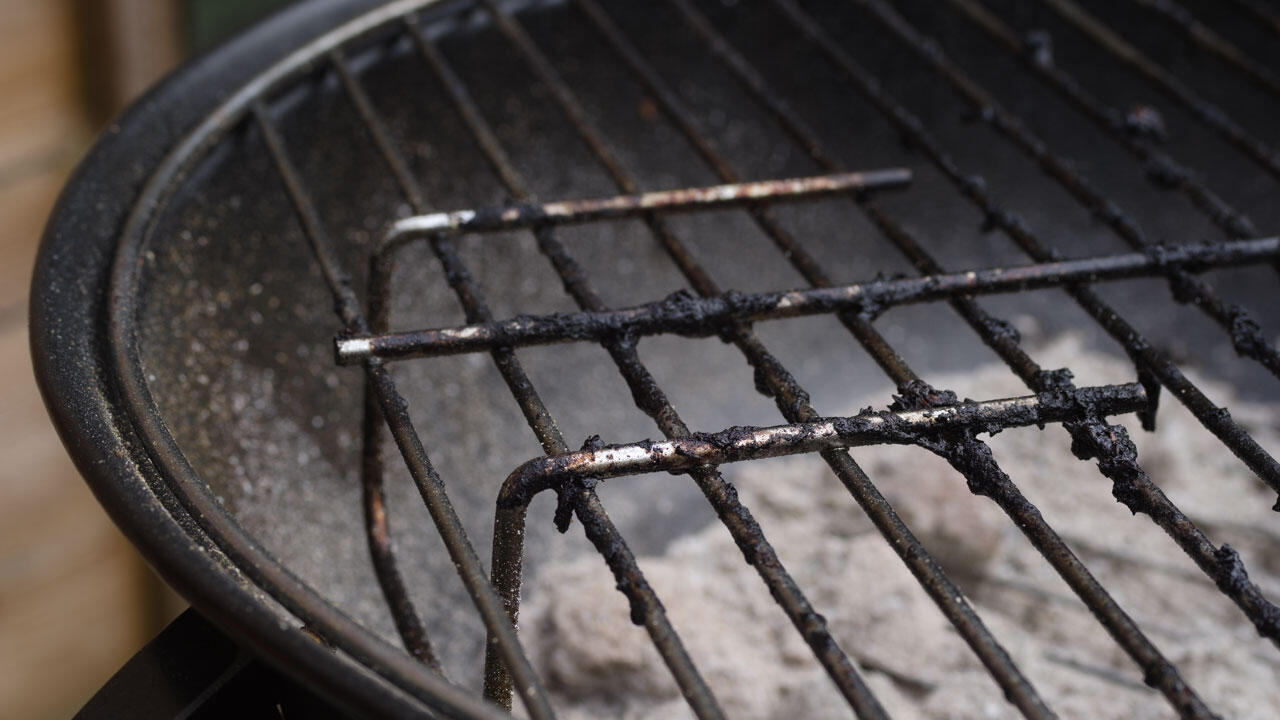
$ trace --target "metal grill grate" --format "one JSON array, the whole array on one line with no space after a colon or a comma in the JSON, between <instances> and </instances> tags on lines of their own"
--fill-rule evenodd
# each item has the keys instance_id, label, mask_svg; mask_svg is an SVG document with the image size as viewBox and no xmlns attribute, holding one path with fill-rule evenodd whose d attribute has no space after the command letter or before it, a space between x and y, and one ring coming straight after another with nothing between
<instances>
[{"instance_id":1,"label":"metal grill grate","mask_svg":"<svg viewBox=\"0 0 1280 720\"><path fill-rule=\"evenodd\" d=\"M885 712L716 466L723 463L793 453L819 453L1017 708L1029 719L1056 716L845 448L868 443L912 444L941 456L966 479L971 490L996 502L1183 718L1215 716L997 464L977 433L1030 424L1062 423L1079 457L1097 460L1119 501L1158 524L1265 636L1280 645L1280 609L1264 597L1231 547L1215 545L1143 472L1124 427L1107 423L1107 415L1136 411L1149 429L1162 386L1270 487L1280 492L1280 464L1089 286L1097 282L1142 276L1166 277L1177 301L1198 307L1226 333L1237 352L1280 377L1280 356L1245 309L1221 299L1198 274L1211 268L1280 262L1280 238L1257 239L1250 221L1188 168L1151 143L1150 128L1092 95L1084 83L1053 62L1045 45L1027 41L978 0L948 0L950 5L1120 142L1159 187L1185 195L1228 239L1219 243L1163 245L1152 242L1129 216L886 1L855 0L867 22L876 22L918 56L1018 152L1024 154L1136 252L1065 260L954 159L926 126L796 0L767 2L969 202L1026 254L1032 264L948 272L877 197L910 181L907 170L847 171L769 81L690 0L666 0L713 56L815 164L816 176L746 183L730 159L700 129L676 90L596 0L569 0L722 185L647 193L515 14L492 0L475 3L527 65L620 195L603 199L538 204L464 82L413 13L423 3L399 2L366 21L364 32L391 27L411 39L512 201L503 207L435 213L337 40L316 54L335 75L415 215L393 224L370 258L367 316L272 116L270 96L311 59L305 51L290 72L265 81L244 95L243 110L264 138L331 290L343 330L335 342L338 363L361 365L367 375L362 470L367 536L377 576L407 650L433 671L443 672L399 572L387 527L381 452L388 427L489 634L485 694L509 708L513 686L531 717L548 718L554 714L512 627L518 612L526 508L535 493L551 490L559 497L555 521L563 531L575 515L607 563L698 718L724 715L593 488L599 479L659 470L688 473L858 717L885 718ZM385 364L392 360L488 352L547 455L515 469L497 500L491 578L487 578ZM562 435L514 352L521 346L569 342L597 342L608 352L636 401L668 440L617 445L594 441L576 452ZM717 336L736 347L755 370L758 388L774 399L787 425L696 434L688 428L636 352L639 338L666 333L695 337ZM832 313L900 389L896 402L885 411L844 418L821 418L797 381L754 333L753 322ZM875 327L876 316L897 304L947 302L1028 387L1027 398L964 403L921 379ZM977 295L1060 287L1134 360L1137 384L1076 388L1068 371L1044 369L1026 352L1012 326L981 308ZM556 234L559 226L638 217L693 290L622 309L607 307L592 279ZM750 294L723 291L666 219L673 213L705 211L740 206L811 287ZM840 285L773 212L776 204L846 196L921 275ZM498 319L457 249L462 236L519 229L530 231L580 311ZM1267 172L1280 177L1276 153L1070 0L1043 0L1053 11L1159 87ZM466 313L466 325L390 333L392 279L400 249L419 240L429 245ZM1271 92L1276 80L1264 67L1169 1L1134 0L1176 23L1189 37ZM1239 1L1240 7L1268 13L1259 3Z\"/></svg>"}]
</instances>

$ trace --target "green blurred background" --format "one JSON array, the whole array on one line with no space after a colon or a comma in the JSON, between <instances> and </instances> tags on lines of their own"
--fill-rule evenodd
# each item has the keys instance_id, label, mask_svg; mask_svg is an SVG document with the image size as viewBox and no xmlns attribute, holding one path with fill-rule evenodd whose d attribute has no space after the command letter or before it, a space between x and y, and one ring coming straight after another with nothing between
<instances>
[{"instance_id":1,"label":"green blurred background","mask_svg":"<svg viewBox=\"0 0 1280 720\"><path fill-rule=\"evenodd\" d=\"M182 4L181 21L187 49L194 54L211 47L261 17L288 4L294 0L184 0Z\"/></svg>"}]
</instances>

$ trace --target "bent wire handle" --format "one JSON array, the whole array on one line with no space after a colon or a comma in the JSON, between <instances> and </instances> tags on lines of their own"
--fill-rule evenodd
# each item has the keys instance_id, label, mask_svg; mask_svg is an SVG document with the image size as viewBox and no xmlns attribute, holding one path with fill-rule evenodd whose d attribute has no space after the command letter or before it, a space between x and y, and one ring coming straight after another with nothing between
<instances>
[{"instance_id":1,"label":"bent wire handle","mask_svg":"<svg viewBox=\"0 0 1280 720\"><path fill-rule=\"evenodd\" d=\"M1045 392L1036 395L980 402L970 401L926 409L898 411L868 411L849 417L828 418L815 422L762 427L733 427L716 433L601 447L556 455L538 457L521 465L507 477L498 499L499 508L527 505L536 493L556 487L571 478L606 478L645 472L690 470L696 467L873 444L914 444L923 434L968 428L979 432L1145 410L1149 398L1139 382Z\"/></svg>"},{"instance_id":2,"label":"bent wire handle","mask_svg":"<svg viewBox=\"0 0 1280 720\"><path fill-rule=\"evenodd\" d=\"M604 220L638 217L657 212L673 213L724 209L762 201L783 202L815 200L834 195L898 188L910 183L914 175L907 167L869 170L629 194L609 197L542 203L525 202L499 206L415 215L395 221L381 236L371 257L374 273L390 274L394 252L410 240L426 237L460 236L469 233L487 233L541 226L576 224Z\"/></svg>"}]
</instances>

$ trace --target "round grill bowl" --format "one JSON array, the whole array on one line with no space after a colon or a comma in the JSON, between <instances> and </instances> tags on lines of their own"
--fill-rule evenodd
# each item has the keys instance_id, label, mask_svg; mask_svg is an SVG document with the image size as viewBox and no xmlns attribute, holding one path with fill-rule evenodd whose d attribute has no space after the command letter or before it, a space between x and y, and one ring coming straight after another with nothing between
<instances>
[{"instance_id":1,"label":"round grill bowl","mask_svg":"<svg viewBox=\"0 0 1280 720\"><path fill-rule=\"evenodd\" d=\"M458 684L444 681L400 648L366 548L360 486L364 372L334 362L334 340L352 315L330 292L335 286L367 304L370 256L393 221L419 212L505 206L511 198L405 21L447 58L536 200L612 197L626 191L601 167L527 59L470 2L318 0L295 5L173 74L110 127L71 179L47 228L33 284L31 334L38 379L66 445L103 505L166 579L196 607L250 649L357 714L489 717L499 711L478 699L485 630L394 448L385 453L390 522L404 578L443 662ZM873 102L841 102L840 70L819 52L796 52L802 33L772 43L777 17L708 6L707 12L774 78L787 78L789 99L825 141L824 153L855 169L907 167L915 174L909 190L883 195L883 206L922 237L947 238L933 250L955 270L1030 262L1015 245L981 227L980 216ZM487 353L387 364L472 545L487 558L499 488L511 469L545 452ZM566 77L582 108L645 191L722 183L580 13L558 2L508 6ZM1118 240L1007 145L974 143L975 124L960 113L951 88L920 68L898 73L899 57L884 34L849 19L847 29L940 141L1071 258L1120 252ZM698 125L748 179L796 177L822 172L690 31L669 32L676 14L621 3L608 9L686 98ZM714 337L659 336L639 346L646 365L695 430L780 423L773 400L754 391L758 376L732 345ZM619 443L656 434L602 348L579 343L520 350L522 365L573 449L594 434ZM819 410L842 411L853 398L898 391L832 316L761 325L760 335L802 382ZM561 229L560 237L611 308L655 301L689 285L643 223L629 219ZM457 239L457 250L495 318L579 309L530 232L512 231ZM808 283L740 209L675 216L668 221L722 288L751 293L803 287ZM777 212L836 285L917 272L844 197L779 207ZM1108 286L1107 300L1141 318L1148 337L1262 399L1276 398L1274 379L1256 364L1225 362L1231 339L1207 322L1191 326L1172 312L1160 279ZM609 498L610 512L635 553L653 552L716 518L694 486L657 474L634 478ZM390 315L393 329L457 325L485 318L456 300L456 277L427 242L414 242L398 255ZM922 375L968 369L992 355L960 321L939 322L935 304L895 307L875 324ZM1138 182L1108 184L1107 191L1161 241L1190 244L1219 233L1204 215ZM1074 327L1091 345L1119 354L1100 325L1062 310L1060 295L1035 293L989 299L992 311L1035 315L1046 335ZM534 501L526 541L526 579L546 563L593 550L556 538L554 496ZM1057 138L1086 155L1097 174L1141 175L1132 159L1094 150L1094 129L1082 122ZM1280 214L1263 183L1239 180L1231 193L1261 227L1276 227ZM1274 276L1243 272L1232 279L1233 298L1260 308L1273 296ZM970 35L957 36L954 56L986 73L1006 62ZM1019 96L1009 104L1032 125L1052 123L1061 108ZM1239 158L1213 158L1213 178L1257 175ZM405 166L389 166L369 109ZM1137 82L1117 76L1100 81L1117 94ZM352 101L351 81L370 108ZM421 196L406 194L404 171Z\"/></svg>"}]
</instances>

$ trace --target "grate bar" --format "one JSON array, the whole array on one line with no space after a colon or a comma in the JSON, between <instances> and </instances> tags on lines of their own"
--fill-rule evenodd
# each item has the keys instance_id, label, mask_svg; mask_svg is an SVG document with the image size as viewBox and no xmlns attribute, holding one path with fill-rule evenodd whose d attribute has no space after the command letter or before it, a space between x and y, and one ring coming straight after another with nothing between
<instances>
[{"instance_id":1,"label":"grate bar","mask_svg":"<svg viewBox=\"0 0 1280 720\"><path fill-rule=\"evenodd\" d=\"M802 146L826 169L835 169L835 163L823 153L821 146L790 110L768 87L755 70L695 11L682 0L672 0L707 43L749 87L760 101L770 107ZM1152 668L1162 671L1171 669L1134 627L1112 633L1129 649L1133 650L1153 681L1158 682L1174 704L1188 714L1208 713L1181 681L1167 675L1163 678L1152 672ZM989 342L1005 344L1008 350L1017 351L1006 355L1012 366L1033 376L1039 369L1017 347L1014 333L1004 324L989 317L974 315L975 326ZM890 238L905 248L915 246L913 240L879 209L872 206L868 212ZM1004 490L1013 487L997 468L991 467ZM816 28L810 20L806 34L812 37ZM794 17L799 10L788 2L783 11L789 6ZM878 82L870 85L873 95L878 94ZM1125 617L1119 626L1110 626L1117 631L1125 624ZM959 306L968 301L955 300ZM1018 510L1006 505L1006 511ZM800 15L799 20L807 20L806 16ZM1092 608L1098 607L1087 600Z\"/></svg>"},{"instance_id":2,"label":"grate bar","mask_svg":"<svg viewBox=\"0 0 1280 720\"><path fill-rule=\"evenodd\" d=\"M590 540L601 550L633 607L633 621L646 627L685 696L700 717L720 717L722 712L666 618L660 602L640 573L630 552L616 531L607 534L601 521L603 510L589 488L572 495L561 507L574 511L582 522ZM505 516L495 514L494 560L493 564L495 582L513 618L518 613L524 525L524 516ZM495 136L483 125L483 132L475 133L480 117L465 87L439 52L426 38L414 23L408 26L420 51L437 76L445 82L455 108L459 110L486 152L501 152ZM493 653L486 656L486 696L509 704L510 685ZM500 159L494 165L499 176L517 196L524 196L523 181L499 153L486 157ZM537 234L541 245L550 238L550 228L540 228Z\"/></svg>"},{"instance_id":3,"label":"grate bar","mask_svg":"<svg viewBox=\"0 0 1280 720\"><path fill-rule=\"evenodd\" d=\"M1237 46L1200 21L1187 9L1173 0L1130 0L1136 4L1160 16L1179 28L1182 33L1199 47L1209 52L1251 79L1256 84L1273 95L1280 96L1280 79L1265 65L1251 58Z\"/></svg>"},{"instance_id":4,"label":"grate bar","mask_svg":"<svg viewBox=\"0 0 1280 720\"><path fill-rule=\"evenodd\" d=\"M677 683L696 716L700 718L724 718L723 712L685 651L680 639L666 617L662 603L644 577L634 556L608 518L596 492L589 487L579 486L567 491L568 500L584 529L585 534L606 561L614 575L617 586L629 601L632 622L645 627L662 657L673 670Z\"/></svg>"},{"instance_id":5,"label":"grate bar","mask_svg":"<svg viewBox=\"0 0 1280 720\"><path fill-rule=\"evenodd\" d=\"M1134 70L1185 106L1195 117L1211 128L1273 176L1280 180L1280 155L1272 148L1255 137L1232 119L1225 111L1206 100L1175 76L1148 57L1072 0L1041 0L1066 21L1103 48L1123 64Z\"/></svg>"},{"instance_id":6,"label":"grate bar","mask_svg":"<svg viewBox=\"0 0 1280 720\"><path fill-rule=\"evenodd\" d=\"M1253 17L1276 34L1280 36L1280 12L1266 5L1260 0L1230 0L1237 8Z\"/></svg>"},{"instance_id":7,"label":"grate bar","mask_svg":"<svg viewBox=\"0 0 1280 720\"><path fill-rule=\"evenodd\" d=\"M428 214L398 220L392 227L392 233L418 233L447 232L456 234L571 224L636 217L655 212L687 212L728 208L765 201L814 200L833 195L903 186L911 180L911 171L901 168L688 188L623 195L609 198L541 203L524 202L518 205Z\"/></svg>"},{"instance_id":8,"label":"grate bar","mask_svg":"<svg viewBox=\"0 0 1280 720\"><path fill-rule=\"evenodd\" d=\"M697 128L690 115L640 53L593 0L578 0L575 4L593 23L605 38L612 49L649 92L653 93L663 111L709 167L725 182L736 182L741 178L723 156ZM747 206L750 215L760 229L782 252L807 281L816 288L833 284L825 271L778 221L771 211L761 203L754 203ZM899 384L917 379L914 373L867 319L850 312L837 312L836 317L867 350L880 366Z\"/></svg>"},{"instance_id":9,"label":"grate bar","mask_svg":"<svg viewBox=\"0 0 1280 720\"><path fill-rule=\"evenodd\" d=\"M1082 419L1091 413L1099 417L1140 410L1148 406L1147 394L1139 383L1052 391L1037 395L981 402L969 401L914 410L865 411L851 417L829 418L814 422L764 427L735 427L709 434L701 433L667 440L595 447L572 453L536 458L521 465L508 476L498 500L500 505L527 505L538 492L563 487L565 483L584 478L611 478L642 473L685 471L705 466L877 444L916 444L921 435L944 434L958 430L981 432Z\"/></svg>"},{"instance_id":10,"label":"grate bar","mask_svg":"<svg viewBox=\"0 0 1280 720\"><path fill-rule=\"evenodd\" d=\"M830 57L893 124L899 128L960 191L964 197L981 210L987 223L1002 230L1036 262L1056 260L1056 252L1044 246L1019 217L994 202L980 178L966 175L925 130L920 120L881 90L878 82L827 36L818 25L789 0L773 0L775 4L799 14L791 16L802 29ZM1241 427L1231 419L1229 413L1212 402L1161 352L1156 349L1087 286L1071 286L1068 291L1088 314L1125 348L1126 352L1171 391L1184 405L1267 485L1280 493L1280 465Z\"/></svg>"},{"instance_id":11,"label":"grate bar","mask_svg":"<svg viewBox=\"0 0 1280 720\"><path fill-rule=\"evenodd\" d=\"M853 666L826 629L824 620L815 612L779 560L754 519L719 473L709 469L698 469L691 474L745 555L755 559L754 565L768 587L817 654L820 661L844 694L860 703L861 686ZM444 82L454 103L492 166L515 199L526 199L529 194L526 185L505 154L464 85L445 60L415 26L418 43L437 76ZM655 420L665 435L688 434L688 430L642 363L632 343L612 342L605 344L632 391L638 405ZM524 511L496 511L494 561L495 574L513 609L518 606ZM540 227L534 232L541 250L546 254L581 307L603 308L603 303L587 283L585 274L553 235L551 227ZM635 612L643 613L649 603L638 597ZM617 576L618 581L632 583L628 576ZM498 696L510 689L493 687ZM566 516L557 517L563 529Z\"/></svg>"},{"instance_id":12,"label":"grate bar","mask_svg":"<svg viewBox=\"0 0 1280 720\"><path fill-rule=\"evenodd\" d=\"M813 413L806 398L789 376L752 335L741 334L733 339L757 369L757 376L768 386L784 413ZM999 646L978 642L972 644L1012 699L1029 715L1040 717L1053 716L1012 666ZM867 322L849 314L841 314L842 321L873 354L887 372L901 383L916 381L916 376ZM656 219L651 225L657 238L703 295L718 293L714 285L679 242ZM821 270L777 225L771 225L758 213L752 214L798 268L816 284L826 282ZM571 121L584 116L572 94L555 73L551 71L538 74L543 83L552 87L552 94L558 101ZM862 474L845 454L827 451L824 456L856 496L869 489L854 476ZM534 68L546 68L548 64L525 37L513 37L512 41L520 47ZM573 123L588 145L597 151L608 146L588 123ZM630 178L625 175L618 180L620 188L629 191ZM601 163L616 170L621 166L606 157ZM932 594L940 588L922 579L922 583ZM947 613L954 621L958 616Z\"/></svg>"},{"instance_id":13,"label":"grate bar","mask_svg":"<svg viewBox=\"0 0 1280 720\"><path fill-rule=\"evenodd\" d=\"M1191 556L1216 585L1242 608L1262 634L1276 641L1280 636L1280 611L1263 597L1260 590L1248 580L1238 558L1229 546L1216 547L1171 503L1136 463L1136 453L1124 428L1090 420L1077 426L1067 425L1084 456L1098 459L1100 469L1113 483L1113 494L1134 512L1146 512ZM1071 382L1065 371L1045 372L1019 347L1016 333L1004 322L987 314L972 299L952 298L952 306L1033 390L1040 391ZM912 145L921 149L988 214L996 207L979 185L971 184L918 121L897 104L883 111L908 131ZM879 211L872 218L923 274L941 273L942 267L910 237ZM800 143L812 151L822 152L819 142L784 106L770 103L768 96L759 96ZM1003 213L997 216L1006 230L1033 257L1049 256L1012 216ZM1087 288L1080 287L1069 290L1096 319L1100 313L1116 314L1105 308ZM1133 356L1133 331L1116 336ZM1149 383L1150 377L1139 364L1139 378ZM838 165L827 156L819 154L830 168ZM1154 421L1152 417L1143 417L1144 425ZM715 31L703 21L706 30Z\"/></svg>"},{"instance_id":14,"label":"grate bar","mask_svg":"<svg viewBox=\"0 0 1280 720\"><path fill-rule=\"evenodd\" d=\"M628 577L627 594L645 600L655 599L612 523L598 502L593 502L594 493L588 489L575 500L575 508L593 543L616 547L605 559L619 580ZM672 630L661 605L649 602L643 620L663 658L679 670L677 681L691 698L691 704L703 718L720 718L721 714ZM495 362L534 431L548 452L567 450L567 446L534 388L510 349L504 348L493 351ZM395 151L385 127L358 83L351 82L345 87L384 158L392 168L407 197L417 204L424 204L422 194L399 153ZM436 236L433 246L468 314L489 315L478 288L449 240ZM485 688L499 683L507 688L506 696L485 695L510 708L510 686L512 674L506 657L486 663ZM375 256L373 262L375 304L387 305L393 259ZM490 637L489 652L495 659L494 646L497 635L494 626L485 618ZM503 607L513 625L517 617L504 596Z\"/></svg>"},{"instance_id":15,"label":"grate bar","mask_svg":"<svg viewBox=\"0 0 1280 720\"><path fill-rule=\"evenodd\" d=\"M1259 257L1274 257L1276 239L1173 248L1149 245L1139 229L1053 155L1011 115L984 116L1049 172L1142 252L1062 262L1011 214L998 206L977 179L964 176L910 112L883 94L874 76L862 89L974 204L1037 262L1022 268L946 273L865 191L906 183L909 170L842 175L815 138L792 134L832 175L743 184L671 91L593 0L575 0L641 81L657 96L667 116L727 185L643 194L566 84L513 17L491 0L476 0L526 59L624 195L593 202L532 205L526 187L458 79L409 12L403 20L511 195L525 204L488 214L430 213L425 197L341 50L322 51L417 216L385 238L370 258L370 304L367 318L267 105L268 84L260 84L248 108L318 263L344 327L338 341L365 370L362 500L373 567L406 649L426 667L444 676L397 568L386 513L382 456L385 422L487 628L486 695L509 706L513 680L532 718L554 716L515 634L525 509L532 492L554 488L560 497L555 521L563 530L575 514L631 604L633 623L644 625L698 717L720 718L721 712L593 488L598 478L655 470L689 471L760 575L860 717L885 717L885 713L780 563L761 531L712 464L798 452L819 452L1018 707L1029 717L1053 717L1025 678L843 447L872 442L913 443L942 456L968 480L972 492L994 499L1145 671L1147 684L1160 688L1184 717L1213 716L1000 469L976 433L1028 423L1063 422L1081 459L1095 456L1122 504L1152 516L1273 641L1280 645L1280 610L1263 599L1230 546L1214 547L1142 472L1123 427L1103 421L1110 412L1138 410L1145 424L1153 422L1159 382L1174 390L1203 423L1274 489L1280 465L1086 287L1111 275L1168 273L1178 301L1195 301L1231 332L1239 354L1277 355L1242 309L1218 301L1209 286L1186 272L1208 261L1251 262L1229 254L1249 243L1272 243ZM491 586L419 437L383 358L433 354L441 346L452 352L489 352L547 455L528 462L509 477L497 510ZM576 339L598 340L609 352L640 406L670 439L604 447L596 437L573 453L513 353L519 345ZM758 389L773 396L789 425L691 434L638 356L636 337L659 332L720 335L738 347L756 371ZM889 411L846 418L819 418L796 381L755 337L750 321L833 312L901 389ZM895 303L946 299L1038 395L976 404L924 384L872 324L877 313ZM1016 330L981 310L972 295L1021 287L1061 285L1131 354L1140 383L1076 389L1067 370L1044 371L1020 348ZM698 292L635 308L608 309L551 226L617 217L641 217ZM838 193L854 201L926 277L833 287L824 270L775 219L768 203ZM741 205L814 288L749 295L722 292L663 221L664 213ZM528 227L582 312L495 321L454 243L454 234ZM427 240L466 312L467 326L403 333L388 333L395 252L413 238ZM1280 178L1280 157L1206 102L1192 111ZM1246 219L1186 172L1175 183L1221 226L1247 227ZM433 679L409 658L361 651L357 659L412 691L414 678ZM1169 16L1196 39L1198 20L1169 0L1133 0ZM830 41L792 0L774 0L820 46ZM761 97L788 123L790 108L761 81ZM1088 35L1094 20L1070 0L1045 0L1057 8L1073 8ZM715 31L717 52L754 71ZM856 0L891 18L897 12L879 0ZM1262 16L1269 13L1254 0L1234 0ZM1151 61L1112 47L1123 62ZM1192 254L1180 263L1168 258L1179 251ZM670 1L695 16L687 0Z\"/></svg>"},{"instance_id":16,"label":"grate bar","mask_svg":"<svg viewBox=\"0 0 1280 720\"><path fill-rule=\"evenodd\" d=\"M986 269L819 288L751 294L733 292L702 298L679 292L661 301L621 309L528 316L452 327L335 338L335 351L337 363L349 366L373 357L389 360L442 356L491 350L587 340L603 341L621 336L633 338L669 333L692 337L705 337L721 333L725 323L781 319L844 311L873 316L895 306L960 296L1014 292L1081 282L1095 282L1161 274L1169 267L1203 269L1255 262L1280 256L1280 237L1205 245L1185 245L1148 248L1149 253L1132 253L1011 267Z\"/></svg>"},{"instance_id":17,"label":"grate bar","mask_svg":"<svg viewBox=\"0 0 1280 720\"><path fill-rule=\"evenodd\" d=\"M1025 41L1007 24L978 0L946 0L958 11L1022 61L1033 74L1048 84L1107 132L1123 147L1145 165L1147 178L1158 187L1177 189L1188 197L1194 206L1201 211L1231 239L1255 236L1257 232L1249 218L1228 203L1206 186L1198 174L1138 137L1126 113L1105 103L1085 88L1076 77L1054 62L1051 53L1046 55L1045 50Z\"/></svg>"},{"instance_id":18,"label":"grate bar","mask_svg":"<svg viewBox=\"0 0 1280 720\"><path fill-rule=\"evenodd\" d=\"M958 435L935 443L919 443L944 458L965 477L972 492L991 498L1005 511L1033 545L1077 594L1121 646L1144 670L1146 675L1185 716L1210 718L1210 713L1198 697L1182 680L1177 671L1159 652L1043 519L1036 507L1025 499L1014 484L995 462L986 445L969 436ZM778 0L774 3L809 40L819 46L833 63L855 77L865 95L882 97L878 83L857 65L819 29L817 25L793 3ZM917 395L917 402L927 405L939 392L922 383L900 384L904 394ZM893 225L897 234L906 235L882 213L878 213L882 226Z\"/></svg>"},{"instance_id":19,"label":"grate bar","mask_svg":"<svg viewBox=\"0 0 1280 720\"><path fill-rule=\"evenodd\" d=\"M703 151L703 147L699 146L699 150L702 151ZM676 120L677 124L680 124L680 120ZM998 469L995 469L997 472L998 474ZM799 266L799 264L796 265Z\"/></svg>"},{"instance_id":20,"label":"grate bar","mask_svg":"<svg viewBox=\"0 0 1280 720\"><path fill-rule=\"evenodd\" d=\"M373 382L366 379L362 420L362 447L361 470L362 498L367 543L376 577L389 607L394 624L407 650L434 671L443 676L444 672L402 578L395 555L387 514L384 485L385 471L383 460L385 422ZM340 51L333 49L328 56L329 64L334 68L347 94L360 99L356 103L361 116L366 114L367 102ZM385 304L375 296L370 301L369 315L371 327L381 331L387 327ZM425 204L415 187L410 199L412 205L421 211ZM408 178L408 168L403 166L395 168L397 178Z\"/></svg>"},{"instance_id":21,"label":"grate bar","mask_svg":"<svg viewBox=\"0 0 1280 720\"><path fill-rule=\"evenodd\" d=\"M443 482L433 468L409 417L406 405L385 368L374 360L365 365L368 382L374 387L381 410L446 547L476 608L490 629L527 711L538 720L551 720L555 716L517 638L514 627L505 614L500 599L484 574L483 568L448 497ZM252 116L267 145L271 157L285 184L326 280L334 295L336 312L349 329L360 331L368 328L347 275L342 268L314 205L285 149L284 142L260 99L252 107Z\"/></svg>"},{"instance_id":22,"label":"grate bar","mask_svg":"<svg viewBox=\"0 0 1280 720\"><path fill-rule=\"evenodd\" d=\"M992 661L993 672L1011 677L1012 681L1004 684L1011 697L1020 699L1031 697L1038 716L1050 716L1002 651L989 637L958 595L926 555L907 551L903 541L915 546L914 540L860 471L844 453L828 451L822 454L888 537L891 532L901 538L893 543L921 579L931 595L941 600L944 610L966 637L972 639L981 656ZM582 139L611 174L623 192L634 192L634 182L608 152L606 143L585 119L585 114L572 93L518 27L512 23L503 31L522 52ZM806 397L786 372L745 327L734 329L731 339L746 355L757 371L757 376L777 399L780 408L794 422L796 415L813 414ZM716 293L714 284L683 246L656 217L648 221L657 238L684 273L704 295ZM898 360L902 372L909 375L910 371ZM883 366L886 354L880 353ZM947 605L956 609L949 613ZM893 352L885 345L887 353Z\"/></svg>"},{"instance_id":23,"label":"grate bar","mask_svg":"<svg viewBox=\"0 0 1280 720\"><path fill-rule=\"evenodd\" d=\"M947 56L938 42L925 36L884 0L853 0L870 10L877 19L921 57L967 101L984 121L1011 142L1130 246L1140 250L1153 245L1135 221L1056 154L1019 119L1007 111L984 89ZM1280 379L1280 355L1267 339L1257 323L1244 308L1223 302L1208 284L1177 268L1170 268L1167 274L1175 299L1198 307L1228 333L1238 354L1253 359Z\"/></svg>"}]
</instances>

